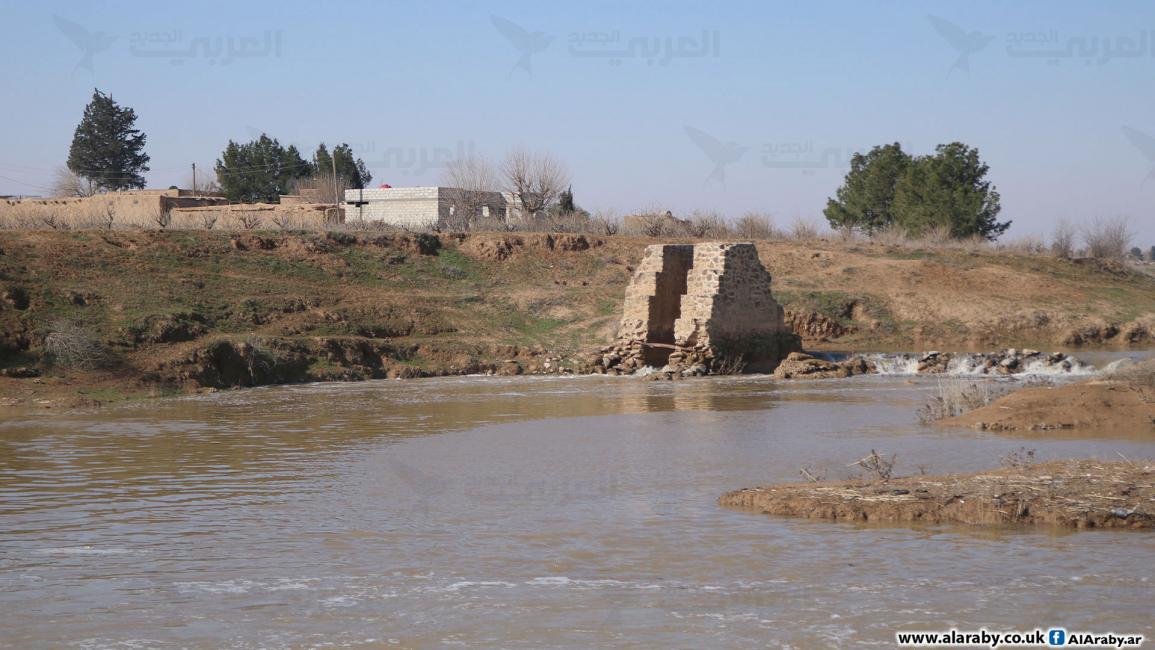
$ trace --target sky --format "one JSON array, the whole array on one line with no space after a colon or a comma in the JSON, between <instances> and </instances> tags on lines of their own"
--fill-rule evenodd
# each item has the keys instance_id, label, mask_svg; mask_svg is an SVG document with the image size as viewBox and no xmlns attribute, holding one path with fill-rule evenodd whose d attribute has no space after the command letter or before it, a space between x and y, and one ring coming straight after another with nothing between
<instances>
[{"instance_id":1,"label":"sky","mask_svg":"<svg viewBox=\"0 0 1155 650\"><path fill-rule=\"evenodd\" d=\"M149 187L189 186L192 164L210 169L229 140L248 141L263 132L310 155L319 142L351 144L378 182L397 186L438 184L449 161L472 154L497 159L514 147L548 152L567 164L579 206L622 215L644 209L713 211L735 218L748 211L769 212L781 226L800 219L822 222L822 209L842 181L851 153L895 141L914 154L931 153L937 144L960 141L977 148L1002 199L1001 219L1014 221L1007 237L1048 236L1057 221L1127 216L1142 247L1155 243L1155 2L700 2L494 2L466 1L199 2L188 3L0 0L0 78L6 91L0 129L0 194L43 194L67 156L72 134L95 87L137 112L150 157Z\"/></svg>"}]
</instances>

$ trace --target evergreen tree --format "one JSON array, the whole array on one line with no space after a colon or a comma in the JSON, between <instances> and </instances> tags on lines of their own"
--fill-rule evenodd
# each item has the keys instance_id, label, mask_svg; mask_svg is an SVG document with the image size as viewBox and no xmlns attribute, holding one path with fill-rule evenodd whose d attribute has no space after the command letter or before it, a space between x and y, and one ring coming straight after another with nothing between
<instances>
[{"instance_id":1,"label":"evergreen tree","mask_svg":"<svg viewBox=\"0 0 1155 650\"><path fill-rule=\"evenodd\" d=\"M337 176L344 186L353 189L362 189L368 185L372 178L363 161L355 157L350 146L343 143L334 147L331 155L325 144L321 142L314 156L313 174L320 178L331 178L335 167Z\"/></svg>"},{"instance_id":2,"label":"evergreen tree","mask_svg":"<svg viewBox=\"0 0 1155 650\"><path fill-rule=\"evenodd\" d=\"M133 109L119 106L112 98L96 89L90 102L85 108L82 119L75 131L67 162L68 169L102 190L119 190L145 187L144 173L149 171L148 163L150 158L144 151L146 136L135 127L136 115Z\"/></svg>"},{"instance_id":3,"label":"evergreen tree","mask_svg":"<svg viewBox=\"0 0 1155 650\"><path fill-rule=\"evenodd\" d=\"M869 233L885 228L894 222L893 203L896 185L911 164L911 157L903 151L899 143L874 147L868 154L854 153L851 162L851 167L842 186L836 191L836 198L829 199L824 214L832 228L850 228Z\"/></svg>"},{"instance_id":4,"label":"evergreen tree","mask_svg":"<svg viewBox=\"0 0 1155 650\"><path fill-rule=\"evenodd\" d=\"M332 166L333 160L324 143L320 143L313 157L313 171L314 175L323 176L329 176L332 172Z\"/></svg>"},{"instance_id":5,"label":"evergreen tree","mask_svg":"<svg viewBox=\"0 0 1155 650\"><path fill-rule=\"evenodd\" d=\"M276 140L262 134L258 139L241 145L230 140L220 159L216 161L215 171L223 192L230 200L244 202L278 202L280 195L288 193L292 183L296 179L309 175L313 166L301 157L295 146L284 147Z\"/></svg>"},{"instance_id":6,"label":"evergreen tree","mask_svg":"<svg viewBox=\"0 0 1155 650\"><path fill-rule=\"evenodd\" d=\"M1011 222L998 223L997 216L1001 209L999 193L985 177L990 168L979 157L978 150L957 142L937 146L935 155L915 158L895 187L893 209L895 221L911 233L918 234L935 227L948 227L953 238L964 238L977 235L994 241L1010 227Z\"/></svg>"},{"instance_id":7,"label":"evergreen tree","mask_svg":"<svg viewBox=\"0 0 1155 650\"><path fill-rule=\"evenodd\" d=\"M566 214L572 213L577 211L577 209L572 191L572 186L568 186L566 190L560 193L559 198L559 208L561 213Z\"/></svg>"},{"instance_id":8,"label":"evergreen tree","mask_svg":"<svg viewBox=\"0 0 1155 650\"><path fill-rule=\"evenodd\" d=\"M344 143L334 147L333 152L338 177L347 179L350 188L357 189L366 188L373 178L365 164L361 159L355 157L350 146Z\"/></svg>"}]
</instances>

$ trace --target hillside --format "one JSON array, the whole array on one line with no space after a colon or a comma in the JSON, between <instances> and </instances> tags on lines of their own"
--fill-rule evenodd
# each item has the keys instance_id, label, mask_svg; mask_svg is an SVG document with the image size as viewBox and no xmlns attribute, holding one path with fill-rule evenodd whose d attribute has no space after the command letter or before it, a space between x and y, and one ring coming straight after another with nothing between
<instances>
[{"instance_id":1,"label":"hillside","mask_svg":"<svg viewBox=\"0 0 1155 650\"><path fill-rule=\"evenodd\" d=\"M24 401L59 384L97 400L129 393L284 382L480 372L511 373L581 370L583 356L612 340L624 288L645 246L658 241L635 237L528 234L429 235L365 233L236 233L205 231L4 231L0 237L0 368L42 367L46 376L35 380L0 378L0 395ZM1143 345L1149 341L1146 324L1155 321L1155 279L1117 264L981 251L888 247L870 242L758 242L761 259L774 277L773 290L810 346L886 350L1067 346L1092 343ZM100 368L90 370L44 366L45 337L68 321L92 332L106 353Z\"/></svg>"}]
</instances>

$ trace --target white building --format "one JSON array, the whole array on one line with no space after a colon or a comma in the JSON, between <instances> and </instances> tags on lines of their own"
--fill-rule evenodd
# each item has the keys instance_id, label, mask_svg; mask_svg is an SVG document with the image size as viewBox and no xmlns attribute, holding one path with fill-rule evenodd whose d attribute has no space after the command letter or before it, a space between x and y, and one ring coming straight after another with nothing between
<instances>
[{"instance_id":1,"label":"white building","mask_svg":"<svg viewBox=\"0 0 1155 650\"><path fill-rule=\"evenodd\" d=\"M481 218L493 218L508 219L512 217L511 207L514 203L512 195L507 193L470 191L458 188L442 187L401 187L389 188L350 189L345 192L345 222L363 221L384 223L412 229L452 229ZM461 215L462 210L475 211L473 215Z\"/></svg>"}]
</instances>

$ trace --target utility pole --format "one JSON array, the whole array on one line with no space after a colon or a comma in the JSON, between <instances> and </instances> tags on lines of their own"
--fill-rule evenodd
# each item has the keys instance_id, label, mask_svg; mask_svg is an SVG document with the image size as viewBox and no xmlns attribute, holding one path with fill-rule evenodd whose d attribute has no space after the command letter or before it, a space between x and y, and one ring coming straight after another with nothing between
<instances>
[{"instance_id":1,"label":"utility pole","mask_svg":"<svg viewBox=\"0 0 1155 650\"><path fill-rule=\"evenodd\" d=\"M339 208L338 187L336 170L335 161L336 156L334 150L334 155L331 156L332 172L335 208Z\"/></svg>"},{"instance_id":2,"label":"utility pole","mask_svg":"<svg viewBox=\"0 0 1155 650\"><path fill-rule=\"evenodd\" d=\"M197 190L196 175L196 165L194 161L192 164L192 190L195 196Z\"/></svg>"}]
</instances>

